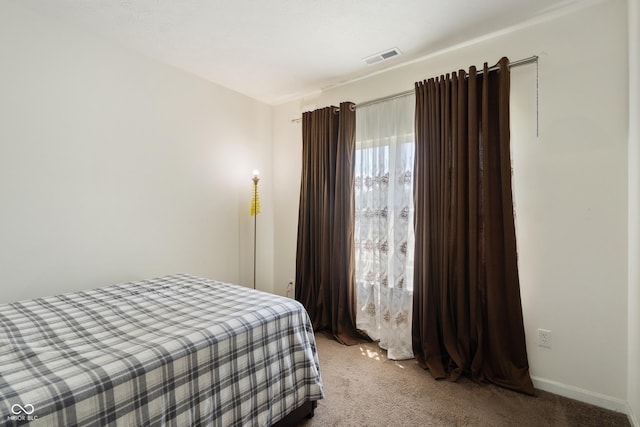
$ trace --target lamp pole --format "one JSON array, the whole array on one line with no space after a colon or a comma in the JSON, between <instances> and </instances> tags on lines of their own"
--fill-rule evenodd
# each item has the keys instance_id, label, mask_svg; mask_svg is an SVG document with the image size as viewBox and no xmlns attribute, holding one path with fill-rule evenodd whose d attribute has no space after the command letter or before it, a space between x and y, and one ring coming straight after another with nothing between
<instances>
[{"instance_id":1,"label":"lamp pole","mask_svg":"<svg viewBox=\"0 0 640 427\"><path fill-rule=\"evenodd\" d=\"M259 214L260 206L258 196L258 192L259 172L256 170L254 170L252 179L253 183L253 194L252 207L251 212L254 217L254 240L253 267L253 288L256 289L256 270L257 248L257 215Z\"/></svg>"}]
</instances>

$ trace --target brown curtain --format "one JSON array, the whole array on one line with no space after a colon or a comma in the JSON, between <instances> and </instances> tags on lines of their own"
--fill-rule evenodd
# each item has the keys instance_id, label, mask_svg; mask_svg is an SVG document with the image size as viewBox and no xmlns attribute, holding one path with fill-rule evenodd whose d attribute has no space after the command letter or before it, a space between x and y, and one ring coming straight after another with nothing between
<instances>
[{"instance_id":1,"label":"brown curtain","mask_svg":"<svg viewBox=\"0 0 640 427\"><path fill-rule=\"evenodd\" d=\"M296 262L296 281L295 296L306 308L315 330L328 332L341 342L349 345L363 341L355 327L354 246L354 168L355 144L355 113L352 103L341 103L339 109L328 107L303 114L302 123L303 140L302 179L301 183Z\"/></svg>"},{"instance_id":2,"label":"brown curtain","mask_svg":"<svg viewBox=\"0 0 640 427\"><path fill-rule=\"evenodd\" d=\"M415 223L416 244L414 274L413 349L419 363L430 371L434 378L450 377L454 381L464 374L477 381L489 381L504 387L530 394L534 392L528 368L519 286L511 180L509 112L510 75L508 58L501 58L497 70L489 71L486 62L481 75L471 66L468 76L464 71L416 83Z\"/></svg>"}]
</instances>

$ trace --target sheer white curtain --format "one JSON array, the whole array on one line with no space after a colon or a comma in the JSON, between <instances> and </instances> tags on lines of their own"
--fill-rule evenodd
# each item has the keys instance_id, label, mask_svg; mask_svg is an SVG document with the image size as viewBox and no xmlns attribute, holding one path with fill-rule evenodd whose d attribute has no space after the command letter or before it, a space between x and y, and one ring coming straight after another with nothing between
<instances>
[{"instance_id":1,"label":"sheer white curtain","mask_svg":"<svg viewBox=\"0 0 640 427\"><path fill-rule=\"evenodd\" d=\"M357 327L379 342L380 347L387 350L389 358L397 360L412 358L411 319L412 313L414 240L413 221L414 114L415 108L415 95L411 95L356 108L355 206L355 244L357 300Z\"/></svg>"}]
</instances>

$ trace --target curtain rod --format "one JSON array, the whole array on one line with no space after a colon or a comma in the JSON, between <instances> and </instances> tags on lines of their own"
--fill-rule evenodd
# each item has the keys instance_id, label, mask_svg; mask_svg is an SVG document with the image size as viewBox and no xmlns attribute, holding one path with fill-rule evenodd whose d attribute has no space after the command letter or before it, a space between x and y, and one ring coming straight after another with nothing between
<instances>
[{"instance_id":1,"label":"curtain rod","mask_svg":"<svg viewBox=\"0 0 640 427\"><path fill-rule=\"evenodd\" d=\"M415 89L405 91L382 97L367 101L362 102L358 104L354 105L354 108L370 105L406 96L410 95L415 93ZM509 68L517 67L522 65L526 65L535 62L537 65L538 59L538 55L533 55L533 56L526 58L514 61L509 63ZM493 71L499 69L499 65L494 65L496 66L489 67L488 71ZM291 122L294 123L298 123L302 121L301 116L300 118L292 119ZM477 71L477 75L483 74L483 69ZM536 79L536 94L538 90L537 76ZM335 109L338 111L340 109ZM537 99L536 102L537 105Z\"/></svg>"}]
</instances>

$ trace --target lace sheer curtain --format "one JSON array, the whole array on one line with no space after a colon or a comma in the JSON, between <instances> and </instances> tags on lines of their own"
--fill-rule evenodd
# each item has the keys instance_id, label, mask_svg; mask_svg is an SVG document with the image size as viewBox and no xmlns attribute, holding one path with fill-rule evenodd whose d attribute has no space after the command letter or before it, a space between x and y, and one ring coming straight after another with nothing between
<instances>
[{"instance_id":1,"label":"lace sheer curtain","mask_svg":"<svg viewBox=\"0 0 640 427\"><path fill-rule=\"evenodd\" d=\"M414 231L413 185L415 94L361 107L356 110L355 202L355 266L357 297L356 327L365 332L374 340L379 340L380 347L387 350L389 359L401 360L413 358L411 329L412 323Z\"/></svg>"}]
</instances>

